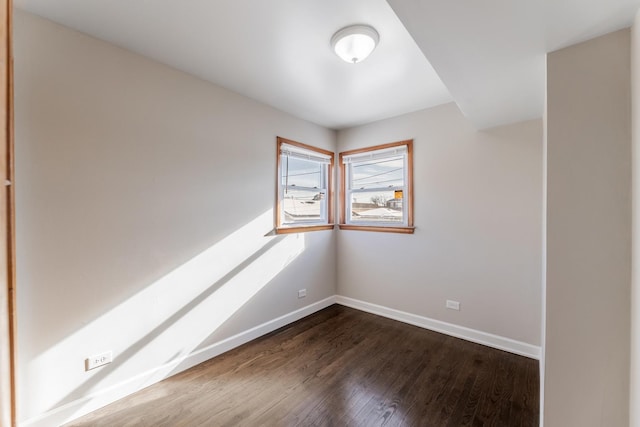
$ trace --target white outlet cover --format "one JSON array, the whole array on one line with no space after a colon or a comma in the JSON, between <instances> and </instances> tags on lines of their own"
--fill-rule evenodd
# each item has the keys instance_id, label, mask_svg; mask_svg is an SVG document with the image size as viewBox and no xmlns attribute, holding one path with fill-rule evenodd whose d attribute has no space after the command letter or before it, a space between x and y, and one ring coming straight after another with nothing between
<instances>
[{"instance_id":1,"label":"white outlet cover","mask_svg":"<svg viewBox=\"0 0 640 427\"><path fill-rule=\"evenodd\" d=\"M306 289L302 289L298 291L298 298L302 298L306 297L307 293Z\"/></svg>"},{"instance_id":2,"label":"white outlet cover","mask_svg":"<svg viewBox=\"0 0 640 427\"><path fill-rule=\"evenodd\" d=\"M85 365L86 371L88 371L107 364L112 363L113 359L112 351L109 351L88 357L85 361Z\"/></svg>"},{"instance_id":3,"label":"white outlet cover","mask_svg":"<svg viewBox=\"0 0 640 427\"><path fill-rule=\"evenodd\" d=\"M460 309L460 302L451 300L447 300L446 303L446 308L459 311Z\"/></svg>"}]
</instances>

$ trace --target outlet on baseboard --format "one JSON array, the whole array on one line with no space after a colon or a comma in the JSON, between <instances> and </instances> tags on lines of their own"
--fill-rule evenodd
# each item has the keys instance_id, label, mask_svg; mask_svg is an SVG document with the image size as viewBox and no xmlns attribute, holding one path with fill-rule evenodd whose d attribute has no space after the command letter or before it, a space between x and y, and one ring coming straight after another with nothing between
<instances>
[{"instance_id":1,"label":"outlet on baseboard","mask_svg":"<svg viewBox=\"0 0 640 427\"><path fill-rule=\"evenodd\" d=\"M307 293L307 291L306 289L302 289L298 291L298 298L302 298L306 297Z\"/></svg>"},{"instance_id":2,"label":"outlet on baseboard","mask_svg":"<svg viewBox=\"0 0 640 427\"><path fill-rule=\"evenodd\" d=\"M96 355L91 356L85 360L85 370L88 371L107 364L112 363L113 359L112 351L109 351Z\"/></svg>"},{"instance_id":3,"label":"outlet on baseboard","mask_svg":"<svg viewBox=\"0 0 640 427\"><path fill-rule=\"evenodd\" d=\"M446 300L446 308L458 311L460 310L460 302L451 300Z\"/></svg>"}]
</instances>

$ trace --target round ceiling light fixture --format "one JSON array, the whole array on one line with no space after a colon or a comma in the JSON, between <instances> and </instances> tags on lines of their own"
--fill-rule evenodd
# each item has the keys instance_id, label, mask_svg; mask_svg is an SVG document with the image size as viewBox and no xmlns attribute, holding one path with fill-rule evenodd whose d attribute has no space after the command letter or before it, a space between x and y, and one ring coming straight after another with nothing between
<instances>
[{"instance_id":1,"label":"round ceiling light fixture","mask_svg":"<svg viewBox=\"0 0 640 427\"><path fill-rule=\"evenodd\" d=\"M335 53L346 62L354 64L360 62L366 58L372 53L379 41L379 34L373 27L366 25L353 25L344 28L336 32L331 39L331 45Z\"/></svg>"}]
</instances>

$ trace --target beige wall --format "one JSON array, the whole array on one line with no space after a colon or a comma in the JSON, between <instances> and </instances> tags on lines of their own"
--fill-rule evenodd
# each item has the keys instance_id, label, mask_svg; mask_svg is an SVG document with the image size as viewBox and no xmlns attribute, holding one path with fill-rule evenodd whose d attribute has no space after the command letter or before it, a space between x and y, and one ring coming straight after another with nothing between
<instances>
[{"instance_id":1,"label":"beige wall","mask_svg":"<svg viewBox=\"0 0 640 427\"><path fill-rule=\"evenodd\" d=\"M632 113L632 168L633 172L632 185L632 271L631 326L631 346L630 395L630 427L640 427L640 10L636 16L631 32L631 61Z\"/></svg>"},{"instance_id":2,"label":"beige wall","mask_svg":"<svg viewBox=\"0 0 640 427\"><path fill-rule=\"evenodd\" d=\"M339 231L338 290L340 295L539 346L541 329L542 207L542 121L536 120L479 132L466 120L453 103L338 132L339 151L414 138L415 208L415 235L407 235L353 231ZM444 305L447 298L461 302L461 311L447 310Z\"/></svg>"},{"instance_id":3,"label":"beige wall","mask_svg":"<svg viewBox=\"0 0 640 427\"><path fill-rule=\"evenodd\" d=\"M102 391L126 382L133 387L156 381L176 369L175 363L202 348L335 294L335 237L331 231L265 238L273 225L276 135L335 150L335 133L118 48L17 10L15 18L16 132L19 352L19 420L32 420L34 425L52 425L89 410ZM85 357L113 349L114 364L85 373ZM307 298L297 299L297 289L307 288ZM55 408L50 417L38 422L38 417ZM144 374L159 365L167 369Z\"/></svg>"},{"instance_id":4,"label":"beige wall","mask_svg":"<svg viewBox=\"0 0 640 427\"><path fill-rule=\"evenodd\" d=\"M630 65L629 30L624 30L548 54L547 80L547 230L546 325L544 423L546 427L582 426L628 426L630 290L631 182Z\"/></svg>"},{"instance_id":5,"label":"beige wall","mask_svg":"<svg viewBox=\"0 0 640 427\"><path fill-rule=\"evenodd\" d=\"M415 140L415 235L337 231L265 238L272 224L276 135L335 150L336 132L305 122L185 74L23 12L16 11L16 110L19 318L19 419L33 426L61 422L108 402L109 390L146 385L188 365L180 360L251 328L338 293L345 296L537 346L540 342L542 239L542 121L536 120L479 132L450 104L339 132L340 150L410 138ZM114 350L114 364L85 373L84 358L106 350ZM445 299L461 301L461 312L445 310ZM299 288L307 288L307 299L296 299Z\"/></svg>"}]
</instances>

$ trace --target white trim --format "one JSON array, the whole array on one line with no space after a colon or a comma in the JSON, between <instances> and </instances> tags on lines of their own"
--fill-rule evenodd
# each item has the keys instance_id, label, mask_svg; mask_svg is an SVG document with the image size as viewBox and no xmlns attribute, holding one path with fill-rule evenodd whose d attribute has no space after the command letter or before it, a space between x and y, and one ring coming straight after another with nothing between
<instances>
[{"instance_id":1,"label":"white trim","mask_svg":"<svg viewBox=\"0 0 640 427\"><path fill-rule=\"evenodd\" d=\"M367 151L355 154L342 156L342 161L344 164L368 161L398 157L399 158L405 157L408 152L408 145L403 145L387 148Z\"/></svg>"},{"instance_id":2,"label":"white trim","mask_svg":"<svg viewBox=\"0 0 640 427\"><path fill-rule=\"evenodd\" d=\"M151 369L122 382L88 395L35 417L19 422L19 427L49 427L55 425L62 425L138 391L148 386L185 370L273 331L334 304L336 300L336 296L331 296L282 316L230 337L168 363Z\"/></svg>"},{"instance_id":3,"label":"white trim","mask_svg":"<svg viewBox=\"0 0 640 427\"><path fill-rule=\"evenodd\" d=\"M507 338L413 314L343 296L334 295L225 339L166 364L151 369L122 382L98 391L29 419L19 422L19 427L48 427L67 423L160 381L271 332L334 304L338 304L406 323L498 349L539 360L541 352L540 347Z\"/></svg>"},{"instance_id":4,"label":"white trim","mask_svg":"<svg viewBox=\"0 0 640 427\"><path fill-rule=\"evenodd\" d=\"M300 147L282 143L280 147L280 154L290 157L305 160L313 161L324 164L330 164L334 157L334 154L329 155L313 150L307 149Z\"/></svg>"},{"instance_id":5,"label":"white trim","mask_svg":"<svg viewBox=\"0 0 640 427\"><path fill-rule=\"evenodd\" d=\"M349 307L381 316L448 335L501 350L539 360L541 353L540 347L508 338L441 321L370 303L355 299L342 296L336 296L336 303Z\"/></svg>"}]
</instances>

